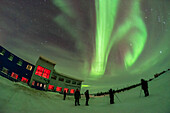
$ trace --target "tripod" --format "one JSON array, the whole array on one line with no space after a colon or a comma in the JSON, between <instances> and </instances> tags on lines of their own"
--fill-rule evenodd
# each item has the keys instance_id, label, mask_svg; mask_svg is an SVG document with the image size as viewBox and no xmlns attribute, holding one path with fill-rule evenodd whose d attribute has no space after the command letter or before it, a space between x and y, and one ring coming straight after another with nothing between
<instances>
[{"instance_id":1,"label":"tripod","mask_svg":"<svg viewBox=\"0 0 170 113\"><path fill-rule=\"evenodd\" d=\"M119 101L120 102L121 102L117 95L115 93L115 95Z\"/></svg>"},{"instance_id":2,"label":"tripod","mask_svg":"<svg viewBox=\"0 0 170 113\"><path fill-rule=\"evenodd\" d=\"M141 97L141 94L142 90L141 88L139 97Z\"/></svg>"}]
</instances>

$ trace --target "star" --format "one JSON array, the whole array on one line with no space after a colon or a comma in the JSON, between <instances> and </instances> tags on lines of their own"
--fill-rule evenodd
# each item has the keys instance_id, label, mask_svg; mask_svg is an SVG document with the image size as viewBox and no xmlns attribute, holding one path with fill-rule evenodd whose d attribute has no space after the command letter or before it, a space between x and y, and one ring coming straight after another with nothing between
<instances>
[{"instance_id":1,"label":"star","mask_svg":"<svg viewBox=\"0 0 170 113\"><path fill-rule=\"evenodd\" d=\"M160 51L160 54L162 54L162 51Z\"/></svg>"}]
</instances>

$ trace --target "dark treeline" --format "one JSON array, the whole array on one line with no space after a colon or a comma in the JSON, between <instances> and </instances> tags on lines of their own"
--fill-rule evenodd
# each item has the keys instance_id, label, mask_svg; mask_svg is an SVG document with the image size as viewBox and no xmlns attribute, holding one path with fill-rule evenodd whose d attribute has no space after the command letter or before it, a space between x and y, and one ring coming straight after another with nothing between
<instances>
[{"instance_id":1,"label":"dark treeline","mask_svg":"<svg viewBox=\"0 0 170 113\"><path fill-rule=\"evenodd\" d=\"M137 87L141 85L141 83L138 83L127 87L115 90L115 93L118 93L126 91ZM169 68L168 70L160 72L161 73L156 73L154 76L154 78L149 78L151 79L147 80L149 82L158 77L166 72L170 70ZM102 92L94 94L91 95L97 96L101 96L109 94L108 90L107 92Z\"/></svg>"}]
</instances>

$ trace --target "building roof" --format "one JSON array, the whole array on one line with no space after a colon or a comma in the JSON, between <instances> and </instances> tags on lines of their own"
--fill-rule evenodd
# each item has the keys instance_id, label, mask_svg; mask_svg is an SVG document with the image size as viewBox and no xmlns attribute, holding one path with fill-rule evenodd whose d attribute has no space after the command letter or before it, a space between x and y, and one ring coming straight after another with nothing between
<instances>
[{"instance_id":1,"label":"building roof","mask_svg":"<svg viewBox=\"0 0 170 113\"><path fill-rule=\"evenodd\" d=\"M53 73L57 73L56 74L64 77L67 78L79 81L83 82L84 80L79 79L72 77L69 76L61 73L59 73L54 70Z\"/></svg>"},{"instance_id":2,"label":"building roof","mask_svg":"<svg viewBox=\"0 0 170 113\"><path fill-rule=\"evenodd\" d=\"M43 56L40 56L39 59L43 60L53 65L55 65L57 64L52 61L48 59Z\"/></svg>"}]
</instances>

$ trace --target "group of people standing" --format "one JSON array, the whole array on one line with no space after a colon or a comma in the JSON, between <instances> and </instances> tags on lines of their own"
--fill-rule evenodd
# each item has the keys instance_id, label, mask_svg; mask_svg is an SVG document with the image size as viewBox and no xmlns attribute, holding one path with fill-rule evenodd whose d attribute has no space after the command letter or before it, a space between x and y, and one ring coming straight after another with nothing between
<instances>
[{"instance_id":1,"label":"group of people standing","mask_svg":"<svg viewBox=\"0 0 170 113\"><path fill-rule=\"evenodd\" d=\"M81 96L80 92L77 88L74 94L75 104L75 106L79 105L78 106L80 105L79 100L81 97ZM90 98L89 94L89 90L85 90L87 91L84 93L86 98L86 102L85 105L88 106L89 106L88 102ZM64 96L63 100L65 100L66 96L66 91L64 91Z\"/></svg>"},{"instance_id":2,"label":"group of people standing","mask_svg":"<svg viewBox=\"0 0 170 113\"><path fill-rule=\"evenodd\" d=\"M80 105L79 100L81 97L80 92L77 88L74 94L75 102L75 106ZM86 101L85 105L88 106L89 105L88 102L90 98L89 94L89 90L85 90L87 91L85 93Z\"/></svg>"},{"instance_id":3,"label":"group of people standing","mask_svg":"<svg viewBox=\"0 0 170 113\"><path fill-rule=\"evenodd\" d=\"M141 80L141 86L142 90L144 90L145 97L149 96L148 86L148 82L146 80L142 79ZM75 106L79 105L78 106L80 105L79 100L81 97L81 96L80 92L77 88L74 94L75 102ZM116 92L114 92L116 91L111 89L109 90L110 104L114 104L115 103L114 100L114 96ZM89 94L89 90L85 90L87 91L83 94L85 94L86 101L85 105L88 106L89 106L88 102L90 98ZM64 96L63 100L65 100L66 96L66 91L64 91Z\"/></svg>"}]
</instances>

